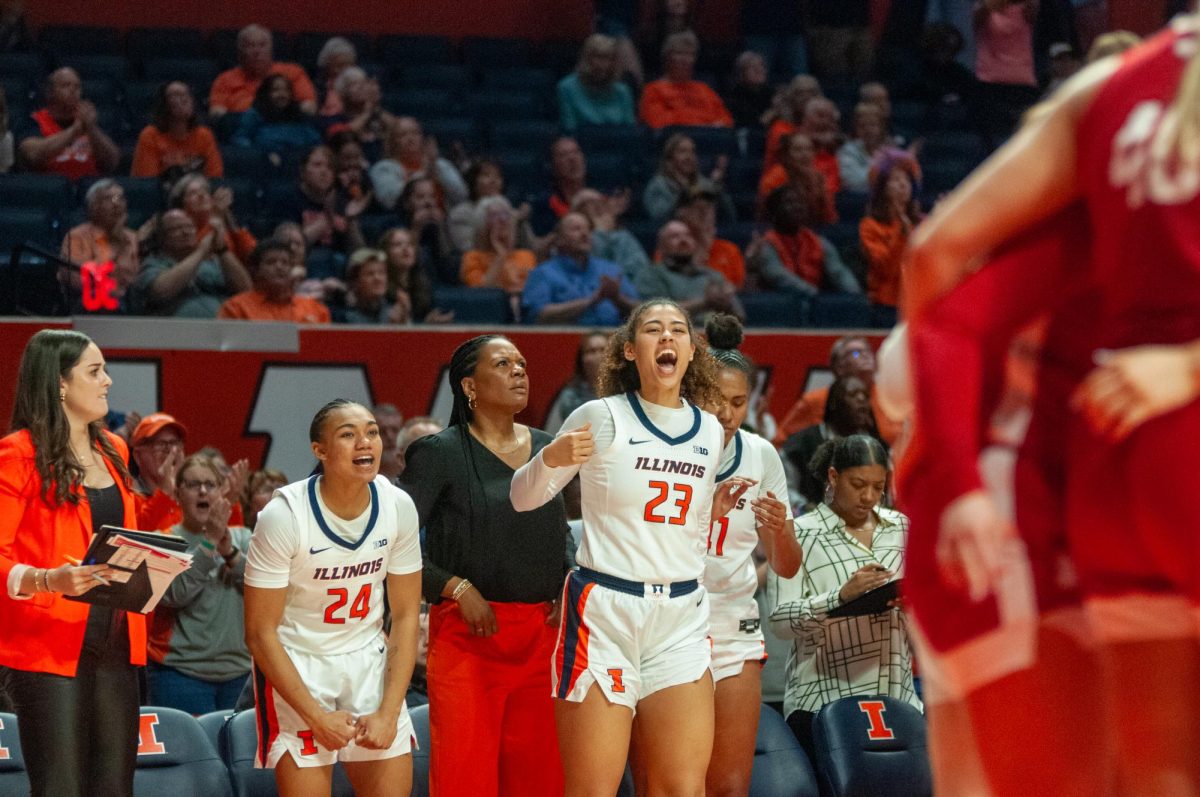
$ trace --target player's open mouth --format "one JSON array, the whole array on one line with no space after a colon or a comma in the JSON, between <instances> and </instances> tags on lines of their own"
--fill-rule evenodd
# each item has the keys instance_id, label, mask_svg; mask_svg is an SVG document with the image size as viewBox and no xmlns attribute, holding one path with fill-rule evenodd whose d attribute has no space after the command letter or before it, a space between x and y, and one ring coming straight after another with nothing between
<instances>
[{"instance_id":1,"label":"player's open mouth","mask_svg":"<svg viewBox=\"0 0 1200 797\"><path fill-rule=\"evenodd\" d=\"M662 375L667 376L675 374L677 363L677 355L675 351L668 349L659 352L656 357L655 362L657 370Z\"/></svg>"},{"instance_id":2,"label":"player's open mouth","mask_svg":"<svg viewBox=\"0 0 1200 797\"><path fill-rule=\"evenodd\" d=\"M370 467L374 462L374 456L361 456L353 459L352 461L354 465L364 467Z\"/></svg>"}]
</instances>

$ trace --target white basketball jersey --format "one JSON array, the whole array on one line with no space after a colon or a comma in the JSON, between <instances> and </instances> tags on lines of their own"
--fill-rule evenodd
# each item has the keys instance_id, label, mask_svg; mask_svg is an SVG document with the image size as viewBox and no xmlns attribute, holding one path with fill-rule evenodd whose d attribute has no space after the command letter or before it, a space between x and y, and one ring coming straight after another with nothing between
<instances>
[{"instance_id":1,"label":"white basketball jersey","mask_svg":"<svg viewBox=\"0 0 1200 797\"><path fill-rule=\"evenodd\" d=\"M411 574L421 569L418 517L411 498L381 475L370 484L371 498L360 538L348 541L334 531L317 500L318 476L280 488L258 517L250 544L245 580L251 587L287 588L286 604L277 634L285 647L313 654L348 653L372 644L381 633L387 574Z\"/></svg>"},{"instance_id":2,"label":"white basketball jersey","mask_svg":"<svg viewBox=\"0 0 1200 797\"><path fill-rule=\"evenodd\" d=\"M602 398L614 422L613 444L580 467L584 535L576 559L581 566L629 580L653 583L668 583L699 578L703 571L706 536L723 437L717 418L687 403L684 409L695 418L687 432L672 438L652 423L634 393Z\"/></svg>"},{"instance_id":3,"label":"white basketball jersey","mask_svg":"<svg viewBox=\"0 0 1200 797\"><path fill-rule=\"evenodd\" d=\"M726 608L739 612L747 618L759 616L753 597L757 589L757 579L752 554L758 543L756 519L749 502L769 491L786 505L788 501L787 485L782 463L776 450L768 441L754 434L739 429L723 453L717 478L718 483L736 475L755 480L757 484L747 489L729 514L712 522L708 540L704 584L712 598L711 610L714 614Z\"/></svg>"}]
</instances>

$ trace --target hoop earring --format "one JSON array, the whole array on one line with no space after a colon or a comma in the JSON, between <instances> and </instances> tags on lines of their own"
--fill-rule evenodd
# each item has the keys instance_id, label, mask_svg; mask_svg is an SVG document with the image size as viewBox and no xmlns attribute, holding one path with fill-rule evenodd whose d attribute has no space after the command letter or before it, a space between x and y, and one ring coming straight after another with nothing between
<instances>
[{"instance_id":1,"label":"hoop earring","mask_svg":"<svg viewBox=\"0 0 1200 797\"><path fill-rule=\"evenodd\" d=\"M468 398L468 405L471 410L474 411L476 410L476 397L473 392Z\"/></svg>"},{"instance_id":2,"label":"hoop earring","mask_svg":"<svg viewBox=\"0 0 1200 797\"><path fill-rule=\"evenodd\" d=\"M60 391L60 403L65 403L65 391Z\"/></svg>"},{"instance_id":3,"label":"hoop earring","mask_svg":"<svg viewBox=\"0 0 1200 797\"><path fill-rule=\"evenodd\" d=\"M834 492L834 488L832 484L827 482L824 494L823 503L830 506L832 501Z\"/></svg>"}]
</instances>

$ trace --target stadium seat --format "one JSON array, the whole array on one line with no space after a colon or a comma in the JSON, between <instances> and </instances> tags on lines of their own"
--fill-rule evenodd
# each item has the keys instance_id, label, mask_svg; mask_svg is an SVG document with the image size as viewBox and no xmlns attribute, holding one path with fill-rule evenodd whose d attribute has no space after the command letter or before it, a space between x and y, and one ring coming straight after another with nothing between
<instances>
[{"instance_id":1,"label":"stadium seat","mask_svg":"<svg viewBox=\"0 0 1200 797\"><path fill-rule=\"evenodd\" d=\"M45 69L45 63L40 53L28 53L6 52L0 54L0 76L7 77L21 77L32 83L40 79Z\"/></svg>"},{"instance_id":2,"label":"stadium seat","mask_svg":"<svg viewBox=\"0 0 1200 797\"><path fill-rule=\"evenodd\" d=\"M548 40L543 42L535 56L537 62L543 67L552 71L556 76L561 77L574 70L579 60L580 42L572 40Z\"/></svg>"},{"instance_id":3,"label":"stadium seat","mask_svg":"<svg viewBox=\"0 0 1200 797\"><path fill-rule=\"evenodd\" d=\"M197 721L204 731L206 736L212 745L214 752L221 754L220 741L221 730L226 722L233 714L233 710L218 710L196 717Z\"/></svg>"},{"instance_id":4,"label":"stadium seat","mask_svg":"<svg viewBox=\"0 0 1200 797\"><path fill-rule=\"evenodd\" d=\"M413 65L448 64L454 60L453 47L449 37L437 36L389 35L380 36L377 43L378 57L383 63L393 65Z\"/></svg>"},{"instance_id":5,"label":"stadium seat","mask_svg":"<svg viewBox=\"0 0 1200 797\"><path fill-rule=\"evenodd\" d=\"M69 53L117 55L121 53L120 35L117 28L89 26L45 26L38 35L38 44L52 54L61 56Z\"/></svg>"},{"instance_id":6,"label":"stadium seat","mask_svg":"<svg viewBox=\"0 0 1200 797\"><path fill-rule=\"evenodd\" d=\"M505 324L511 322L508 298L501 289L469 288L453 286L437 286L434 291L434 306L446 310L453 310L455 315L454 323Z\"/></svg>"},{"instance_id":7,"label":"stadium seat","mask_svg":"<svg viewBox=\"0 0 1200 797\"><path fill-rule=\"evenodd\" d=\"M49 212L58 215L70 209L75 203L72 185L68 179L59 175L30 173L0 175L0 207L10 207L23 206Z\"/></svg>"},{"instance_id":8,"label":"stadium seat","mask_svg":"<svg viewBox=\"0 0 1200 797\"><path fill-rule=\"evenodd\" d=\"M32 100L37 82L22 76L12 76L2 75L0 79L0 86L4 91L8 107L9 125L18 129L14 131L19 134L19 127L25 120L15 115L12 108L16 104L22 104L27 107Z\"/></svg>"},{"instance_id":9,"label":"stadium seat","mask_svg":"<svg viewBox=\"0 0 1200 797\"><path fill-rule=\"evenodd\" d=\"M161 83L171 81L181 81L190 85L198 99L206 97L210 85L218 75L219 71L215 62L206 58L180 57L156 57L147 59L144 63L144 73L146 80Z\"/></svg>"},{"instance_id":10,"label":"stadium seat","mask_svg":"<svg viewBox=\"0 0 1200 797\"><path fill-rule=\"evenodd\" d=\"M136 135L150 121L154 103L161 81L153 80L129 80L124 85L125 106L128 111L130 123ZM196 102L200 102L199 96Z\"/></svg>"},{"instance_id":11,"label":"stadium seat","mask_svg":"<svg viewBox=\"0 0 1200 797\"><path fill-rule=\"evenodd\" d=\"M473 72L467 67L457 64L435 64L407 64L394 71L400 75L400 84L408 89L433 89L453 92L459 95L469 90L475 83Z\"/></svg>"},{"instance_id":12,"label":"stadium seat","mask_svg":"<svg viewBox=\"0 0 1200 797\"><path fill-rule=\"evenodd\" d=\"M764 291L760 292L745 292L737 294L746 312L746 326L753 327L793 328L806 326L808 318L808 301L803 297L780 291Z\"/></svg>"},{"instance_id":13,"label":"stadium seat","mask_svg":"<svg viewBox=\"0 0 1200 797\"><path fill-rule=\"evenodd\" d=\"M869 797L886 793L890 797L927 797L932 794L932 782L927 754L925 717L915 707L890 697L880 696L844 698L825 705L815 717L813 730L818 769L823 786L831 797Z\"/></svg>"},{"instance_id":14,"label":"stadium seat","mask_svg":"<svg viewBox=\"0 0 1200 797\"><path fill-rule=\"evenodd\" d=\"M710 159L722 154L732 158L737 155L737 143L734 131L728 128L675 126L662 129L656 134L655 152L660 153L664 144L669 137L675 134L683 134L689 136L695 144L697 153L702 157Z\"/></svg>"},{"instance_id":15,"label":"stadium seat","mask_svg":"<svg viewBox=\"0 0 1200 797\"><path fill-rule=\"evenodd\" d=\"M277 790L273 771L268 769L256 769L254 763L257 742L256 715L253 709L236 713L224 724L221 734L221 751L231 780L234 797L277 797ZM353 797L354 793L342 765L335 764L331 797Z\"/></svg>"},{"instance_id":16,"label":"stadium seat","mask_svg":"<svg viewBox=\"0 0 1200 797\"><path fill-rule=\"evenodd\" d=\"M38 254L27 250L23 251L14 269L9 248L0 248L0 315L37 316L51 317L69 315L68 297L57 277L57 265ZM52 254L57 252L57 246L41 246ZM7 794L1 788L0 794Z\"/></svg>"},{"instance_id":17,"label":"stadium seat","mask_svg":"<svg viewBox=\"0 0 1200 797\"><path fill-rule=\"evenodd\" d=\"M600 152L593 154L589 154L587 159L588 177L588 182L591 186L601 190L614 190L631 186L634 170L626 153L612 152ZM631 197L631 202L636 202L639 197Z\"/></svg>"},{"instance_id":18,"label":"stadium seat","mask_svg":"<svg viewBox=\"0 0 1200 797\"><path fill-rule=\"evenodd\" d=\"M429 771L430 741L428 704L409 708L409 712L417 742L416 746L412 753L413 761L413 774L412 797L429 797Z\"/></svg>"},{"instance_id":19,"label":"stadium seat","mask_svg":"<svg viewBox=\"0 0 1200 797\"><path fill-rule=\"evenodd\" d=\"M473 119L466 117L445 117L420 120L425 134L436 138L442 152L449 152L451 144L456 141L460 142L468 152L476 152L482 148L482 137L479 127Z\"/></svg>"},{"instance_id":20,"label":"stadium seat","mask_svg":"<svg viewBox=\"0 0 1200 797\"><path fill-rule=\"evenodd\" d=\"M54 221L46 208L16 207L4 205L0 207L0 261L7 262L8 254L12 247L28 241L54 252L58 252L59 242L54 233Z\"/></svg>"},{"instance_id":21,"label":"stadium seat","mask_svg":"<svg viewBox=\"0 0 1200 797\"><path fill-rule=\"evenodd\" d=\"M109 79L115 81L122 81L129 76L129 63L125 57L118 55L66 52L58 55L56 60L59 67L72 67L85 82L101 79ZM85 86L85 97L88 97Z\"/></svg>"},{"instance_id":22,"label":"stadium seat","mask_svg":"<svg viewBox=\"0 0 1200 797\"><path fill-rule=\"evenodd\" d=\"M536 93L517 90L483 90L472 93L466 100L465 109L481 121L502 120L537 120L547 118L547 101Z\"/></svg>"},{"instance_id":23,"label":"stadium seat","mask_svg":"<svg viewBox=\"0 0 1200 797\"><path fill-rule=\"evenodd\" d=\"M429 117L442 117L454 114L457 110L454 93L448 88L426 88L407 88L385 92L382 97L383 107L393 114L415 117L422 120Z\"/></svg>"},{"instance_id":24,"label":"stadium seat","mask_svg":"<svg viewBox=\"0 0 1200 797\"><path fill-rule=\"evenodd\" d=\"M575 136L582 149L589 155L595 152L616 152L640 154L648 149L648 137L640 126L633 125L589 126L580 127Z\"/></svg>"},{"instance_id":25,"label":"stadium seat","mask_svg":"<svg viewBox=\"0 0 1200 797\"><path fill-rule=\"evenodd\" d=\"M228 773L220 757L196 719L189 714L175 709L162 707L142 707L140 711L140 725L139 744L135 777L135 791L141 794L189 794L223 797L231 794Z\"/></svg>"},{"instance_id":26,"label":"stadium seat","mask_svg":"<svg viewBox=\"0 0 1200 797\"><path fill-rule=\"evenodd\" d=\"M835 195L835 207L839 218L846 222L853 222L857 227L857 221L865 216L869 196L866 192L842 191Z\"/></svg>"},{"instance_id":27,"label":"stadium seat","mask_svg":"<svg viewBox=\"0 0 1200 797\"><path fill-rule=\"evenodd\" d=\"M16 715L9 713L0 713L0 793L9 797L29 797L29 786L24 766L19 736Z\"/></svg>"},{"instance_id":28,"label":"stadium seat","mask_svg":"<svg viewBox=\"0 0 1200 797\"><path fill-rule=\"evenodd\" d=\"M764 704L760 708L760 717L758 726L749 797L819 797L820 793L817 778L811 763L783 718L777 711Z\"/></svg>"},{"instance_id":29,"label":"stadium seat","mask_svg":"<svg viewBox=\"0 0 1200 797\"><path fill-rule=\"evenodd\" d=\"M231 178L247 178L256 179L267 175L270 171L263 152L255 148L235 146L226 146L220 148L225 175Z\"/></svg>"},{"instance_id":30,"label":"stadium seat","mask_svg":"<svg viewBox=\"0 0 1200 797\"><path fill-rule=\"evenodd\" d=\"M214 30L209 37L208 50L221 69L226 69L235 65L237 61L237 41L238 30ZM280 40L276 34L273 38L277 45ZM275 54L276 58L280 58L280 54L277 50Z\"/></svg>"},{"instance_id":31,"label":"stadium seat","mask_svg":"<svg viewBox=\"0 0 1200 797\"><path fill-rule=\"evenodd\" d=\"M548 95L553 91L557 81L555 73L547 69L528 67L509 67L483 70L481 83L485 88L506 90L515 89L538 93L544 95Z\"/></svg>"},{"instance_id":32,"label":"stadium seat","mask_svg":"<svg viewBox=\"0 0 1200 797\"><path fill-rule=\"evenodd\" d=\"M133 28L128 33L126 41L126 51L130 59L137 63L142 63L166 54L173 58L190 59L204 58L207 54L203 35L197 30L190 28Z\"/></svg>"},{"instance_id":33,"label":"stadium seat","mask_svg":"<svg viewBox=\"0 0 1200 797\"><path fill-rule=\"evenodd\" d=\"M257 178L228 176L224 178L216 178L210 181L213 190L226 185L234 191L233 214L244 225L249 219L258 214L261 203L261 192Z\"/></svg>"},{"instance_id":34,"label":"stadium seat","mask_svg":"<svg viewBox=\"0 0 1200 797\"><path fill-rule=\"evenodd\" d=\"M518 150L533 153L541 160L545 160L552 143L559 135L557 124L553 121L533 119L505 119L492 122L489 137L490 147L493 151L502 150ZM500 160L507 167L507 162Z\"/></svg>"},{"instance_id":35,"label":"stadium seat","mask_svg":"<svg viewBox=\"0 0 1200 797\"><path fill-rule=\"evenodd\" d=\"M808 325L819 328L834 328L851 329L866 328L871 325L870 307L865 296L852 294L822 293L810 298Z\"/></svg>"},{"instance_id":36,"label":"stadium seat","mask_svg":"<svg viewBox=\"0 0 1200 797\"><path fill-rule=\"evenodd\" d=\"M529 40L520 38L467 37L462 44L463 61L481 72L498 68L529 66L531 62L532 48Z\"/></svg>"},{"instance_id":37,"label":"stadium seat","mask_svg":"<svg viewBox=\"0 0 1200 797\"><path fill-rule=\"evenodd\" d=\"M325 279L330 277L345 279L346 258L344 254L337 252L325 247L314 247L309 250L306 260L307 277L311 279Z\"/></svg>"}]
</instances>

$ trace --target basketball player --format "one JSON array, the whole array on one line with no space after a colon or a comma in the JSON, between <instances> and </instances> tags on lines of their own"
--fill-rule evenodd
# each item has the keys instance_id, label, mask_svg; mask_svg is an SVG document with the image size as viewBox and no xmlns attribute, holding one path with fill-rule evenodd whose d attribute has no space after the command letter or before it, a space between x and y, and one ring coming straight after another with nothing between
<instances>
[{"instance_id":1,"label":"basketball player","mask_svg":"<svg viewBox=\"0 0 1200 797\"><path fill-rule=\"evenodd\" d=\"M322 407L311 422L310 437L320 473L280 489L259 515L248 556L245 580L246 638L253 657L259 742L255 766L273 768L281 796L329 794L334 761L342 761L357 795L409 795L412 778L411 746L412 726L403 701L415 661L421 581L417 514L409 496L378 473L382 449L379 426L366 407L340 398ZM383 633L384 589L392 620L390 636Z\"/></svg>"},{"instance_id":2,"label":"basketball player","mask_svg":"<svg viewBox=\"0 0 1200 797\"><path fill-rule=\"evenodd\" d=\"M1070 567L1062 575L1078 584L1103 665L1096 689L1062 678L1058 688L1075 688L1078 705L1100 705L1108 738L1091 751L1095 762L1115 759L1116 790L1122 794L1196 794L1200 788L1195 756L1197 696L1191 686L1200 674L1200 648L1197 644L1197 546L1179 535L1178 520L1191 514L1190 499L1200 488L1200 474L1172 452L1200 435L1200 243L1194 222L1200 203L1200 66L1196 17L1186 17L1139 49L1088 68L1064 87L1017 136L949 198L917 233L907 268L907 309L914 335L940 311L938 302L982 256L1066 207L1079 204L1092 233L1091 250L1073 252L1083 267L1059 284L1074 291L1081 283L1095 293L1090 315L1080 317L1073 328L1053 330L1046 346L1062 351L1061 371L1083 373L1057 436L1065 471L1062 516ZM956 479L937 528L914 526L910 579L936 569L944 583L975 599L1002 593L1011 531L991 498L971 475ZM910 589L916 620L933 648L948 651L946 629L936 605ZM931 420L918 410L918 438L943 439L942 428L922 429ZM976 711L972 726L987 729L990 718ZM918 381L918 391L937 391L938 385ZM936 744L938 714L930 711ZM1016 793L1015 784L992 793ZM936 533L936 544L918 537ZM1011 749L1026 744L1009 737ZM972 640L958 639L959 651Z\"/></svg>"},{"instance_id":3,"label":"basketball player","mask_svg":"<svg viewBox=\"0 0 1200 797\"><path fill-rule=\"evenodd\" d=\"M720 739L714 746L706 778L707 797L746 795L749 790L761 700L761 664L767 660L755 594L759 583L753 553L760 543L770 568L782 578L790 578L798 572L802 556L788 505L777 496L787 497L787 484L780 456L770 441L741 429L749 408L754 365L738 348L744 336L740 321L729 314L713 314L706 323L706 336L718 369L717 381L722 401L704 408L714 413L722 425L724 448L718 482L736 475L756 483L725 516L714 521L710 529L703 583L710 596L710 629L715 687L715 727Z\"/></svg>"},{"instance_id":4,"label":"basketball player","mask_svg":"<svg viewBox=\"0 0 1200 797\"><path fill-rule=\"evenodd\" d=\"M581 479L584 532L577 558L581 568L569 575L564 589L563 612L553 665L557 723L568 796L614 794L626 764L634 712L638 716L640 749L649 795L702 795L713 738L713 704L707 594L700 584L710 519L724 517L751 484L739 476L715 486L723 439L719 421L696 406L716 400L714 364L704 345L695 340L689 316L674 302L654 299L637 307L611 340L601 372L600 399L586 403L567 418L559 437L514 474L511 498L518 511L527 511L548 501L578 473Z\"/></svg>"}]
</instances>

